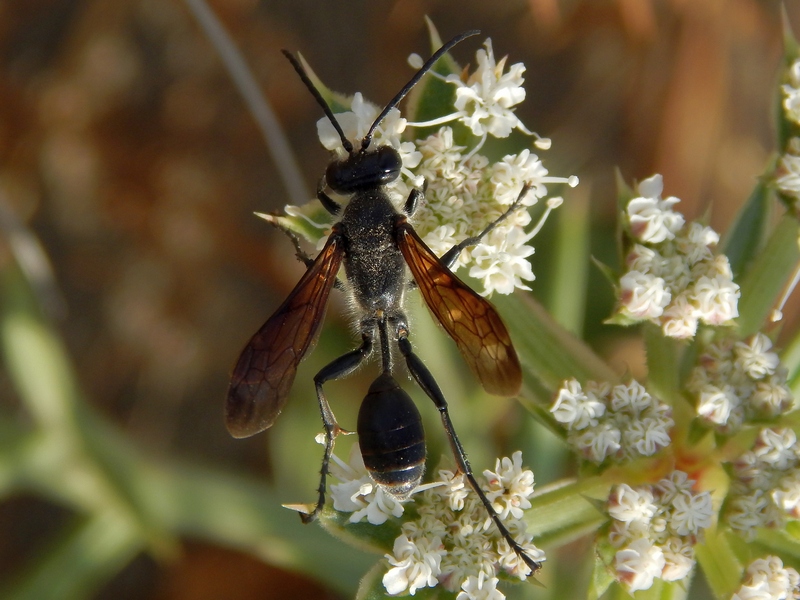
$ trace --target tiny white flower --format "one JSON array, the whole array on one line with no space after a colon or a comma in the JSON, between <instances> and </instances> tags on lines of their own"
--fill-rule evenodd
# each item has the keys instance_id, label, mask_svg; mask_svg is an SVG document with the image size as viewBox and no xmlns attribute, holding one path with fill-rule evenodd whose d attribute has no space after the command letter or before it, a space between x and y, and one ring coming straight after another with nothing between
<instances>
[{"instance_id":1,"label":"tiny white flower","mask_svg":"<svg viewBox=\"0 0 800 600\"><path fill-rule=\"evenodd\" d=\"M529 499L534 490L534 476L532 471L523 468L521 451L516 451L511 458L505 457L496 461L495 473L486 469L483 474L488 484L486 495L502 520L508 519L509 514L516 519L522 519L523 511L531 507Z\"/></svg>"},{"instance_id":2,"label":"tiny white flower","mask_svg":"<svg viewBox=\"0 0 800 600\"><path fill-rule=\"evenodd\" d=\"M684 536L697 534L700 530L710 527L713 515L713 509L710 492L704 492L697 494L682 492L672 500L672 508L669 526L677 535Z\"/></svg>"},{"instance_id":3,"label":"tiny white flower","mask_svg":"<svg viewBox=\"0 0 800 600\"><path fill-rule=\"evenodd\" d=\"M791 391L781 378L775 377L771 377L766 381L758 382L750 398L751 404L759 414L768 417L775 417L790 410L794 404L794 400Z\"/></svg>"},{"instance_id":4,"label":"tiny white flower","mask_svg":"<svg viewBox=\"0 0 800 600\"><path fill-rule=\"evenodd\" d=\"M775 182L778 189L785 194L796 198L800 198L800 157L792 154L783 154L780 159L780 167L779 171L780 175ZM796 114L800 117L800 92L794 97Z\"/></svg>"},{"instance_id":5,"label":"tiny white flower","mask_svg":"<svg viewBox=\"0 0 800 600\"><path fill-rule=\"evenodd\" d=\"M494 164L491 180L494 186L494 197L496 202L501 205L509 205L516 200L524 183L532 186L522 203L528 207L534 204L541 198L547 195L547 190L543 182L548 173L538 156L526 149L516 155L507 155L499 162Z\"/></svg>"},{"instance_id":6,"label":"tiny white flower","mask_svg":"<svg viewBox=\"0 0 800 600\"><path fill-rule=\"evenodd\" d=\"M736 357L735 362L750 378L757 380L762 379L767 376L774 374L780 363L780 361L776 353L768 351L772 348L772 343L770 339L762 333L757 333L747 342L738 342L735 344L734 351Z\"/></svg>"},{"instance_id":7,"label":"tiny white flower","mask_svg":"<svg viewBox=\"0 0 800 600\"><path fill-rule=\"evenodd\" d=\"M636 271L647 274L660 274L662 269L662 264L664 259L657 250L637 243L628 254L626 258L626 265L630 271Z\"/></svg>"},{"instance_id":8,"label":"tiny white flower","mask_svg":"<svg viewBox=\"0 0 800 600\"><path fill-rule=\"evenodd\" d=\"M696 222L691 222L684 233L676 238L676 247L690 265L691 266L701 261L710 261L714 258L710 247L716 245L719 241L719 234L709 227Z\"/></svg>"},{"instance_id":9,"label":"tiny white flower","mask_svg":"<svg viewBox=\"0 0 800 600\"><path fill-rule=\"evenodd\" d=\"M675 470L667 477L662 479L655 485L654 490L658 497L660 503L666 505L671 504L673 499L679 494L684 493L691 494L695 481L689 478L685 472L679 470Z\"/></svg>"},{"instance_id":10,"label":"tiny white flower","mask_svg":"<svg viewBox=\"0 0 800 600\"><path fill-rule=\"evenodd\" d=\"M776 555L754 560L747 568L745 580L742 585L733 596L731 600L788 600L800 596L800 576L795 569L790 567L784 568L782 561Z\"/></svg>"},{"instance_id":11,"label":"tiny white flower","mask_svg":"<svg viewBox=\"0 0 800 600\"><path fill-rule=\"evenodd\" d=\"M702 390L699 395L699 402L697 408L697 413L706 420L717 425L723 425L727 424L734 408L740 405L741 401L736 394L732 386L726 385L721 388L714 385L708 384Z\"/></svg>"},{"instance_id":12,"label":"tiny white flower","mask_svg":"<svg viewBox=\"0 0 800 600\"><path fill-rule=\"evenodd\" d=\"M621 447L621 439L622 435L620 430L609 422L604 422L594 426L589 427L576 433L575 437L571 437L570 440L588 459L598 464L604 461L608 457L617 454Z\"/></svg>"},{"instance_id":13,"label":"tiny white flower","mask_svg":"<svg viewBox=\"0 0 800 600\"><path fill-rule=\"evenodd\" d=\"M434 587L438 582L442 557L447 553L438 536L430 540L423 536L412 540L402 535L395 539L392 555L387 553L386 557L392 566L384 576L382 581L385 588L389 594L396 595L407 591L413 596L418 589L425 587Z\"/></svg>"},{"instance_id":14,"label":"tiny white flower","mask_svg":"<svg viewBox=\"0 0 800 600\"><path fill-rule=\"evenodd\" d=\"M755 538L756 528L766 526L776 521L772 509L773 505L762 490L755 490L750 493L737 496L729 500L725 518L729 526L744 536L746 540L751 541Z\"/></svg>"},{"instance_id":15,"label":"tiny white flower","mask_svg":"<svg viewBox=\"0 0 800 600\"><path fill-rule=\"evenodd\" d=\"M580 384L575 378L565 382L559 390L558 394L550 410L556 420L566 426L568 430L580 430L590 426L596 426L599 418L605 413L605 405L590 394L583 392Z\"/></svg>"},{"instance_id":16,"label":"tiny white flower","mask_svg":"<svg viewBox=\"0 0 800 600\"><path fill-rule=\"evenodd\" d=\"M771 492L771 496L777 507L789 516L793 518L800 518L800 470L794 468L789 474L782 478L779 482L776 489Z\"/></svg>"},{"instance_id":17,"label":"tiny white flower","mask_svg":"<svg viewBox=\"0 0 800 600\"><path fill-rule=\"evenodd\" d=\"M671 419L667 421L649 417L639 420L632 420L625 429L623 434L624 446L630 454L634 449L639 456L651 456L669 445L671 441L669 430L673 423Z\"/></svg>"},{"instance_id":18,"label":"tiny white flower","mask_svg":"<svg viewBox=\"0 0 800 600\"><path fill-rule=\"evenodd\" d=\"M662 545L665 561L665 565L661 574L660 578L666 581L677 581L686 578L695 564L695 560L693 546L682 539L675 537L670 537L666 544Z\"/></svg>"},{"instance_id":19,"label":"tiny white flower","mask_svg":"<svg viewBox=\"0 0 800 600\"><path fill-rule=\"evenodd\" d=\"M662 328L665 336L677 339L688 339L693 338L696 333L698 325L699 312L690 301L686 293L679 293L672 301L662 315Z\"/></svg>"},{"instance_id":20,"label":"tiny white flower","mask_svg":"<svg viewBox=\"0 0 800 600\"><path fill-rule=\"evenodd\" d=\"M798 460L795 447L797 441L795 432L791 428L773 429L768 428L761 430L753 450L757 457L763 462L775 470L784 471L796 465Z\"/></svg>"},{"instance_id":21,"label":"tiny white flower","mask_svg":"<svg viewBox=\"0 0 800 600\"><path fill-rule=\"evenodd\" d=\"M615 558L615 567L618 580L624 584L630 592L649 589L653 584L655 578L660 576L665 566L665 558L662 549L646 538L639 538L623 549L617 551Z\"/></svg>"},{"instance_id":22,"label":"tiny white flower","mask_svg":"<svg viewBox=\"0 0 800 600\"><path fill-rule=\"evenodd\" d=\"M469 272L469 276L482 281L484 290L481 295L489 295L495 291L502 294L510 294L517 288L529 290L530 288L523 284L523 280L531 281L535 278L531 265L527 258L534 253L534 249L526 244L528 237L524 230L514 228L504 234L501 240L497 229L490 234L490 239L472 249L471 255L474 265ZM497 241L497 245L492 245L492 241Z\"/></svg>"},{"instance_id":23,"label":"tiny white flower","mask_svg":"<svg viewBox=\"0 0 800 600\"><path fill-rule=\"evenodd\" d=\"M482 571L478 576L469 576L466 581L462 584L461 591L456 598L456 600L502 600L506 597L496 587L499 581L495 576L487 579Z\"/></svg>"},{"instance_id":24,"label":"tiny white flower","mask_svg":"<svg viewBox=\"0 0 800 600\"><path fill-rule=\"evenodd\" d=\"M740 295L740 290L738 285L729 279L723 276L710 277L702 276L692 285L692 295L701 319L712 325L719 325L738 317L738 299Z\"/></svg>"},{"instance_id":25,"label":"tiny white flower","mask_svg":"<svg viewBox=\"0 0 800 600\"><path fill-rule=\"evenodd\" d=\"M614 387L612 391L611 400L611 409L616 412L627 412L633 416L637 416L653 405L653 399L644 386L637 381L633 380L628 384L621 384Z\"/></svg>"},{"instance_id":26,"label":"tiny white flower","mask_svg":"<svg viewBox=\"0 0 800 600\"><path fill-rule=\"evenodd\" d=\"M683 215L672 210L672 206L680 201L673 196L662 200L660 196L663 190L663 177L657 174L641 182L637 189L641 196L632 199L627 206L627 214L633 236L644 243L659 243L669 239L673 239L684 223Z\"/></svg>"},{"instance_id":27,"label":"tiny white flower","mask_svg":"<svg viewBox=\"0 0 800 600\"><path fill-rule=\"evenodd\" d=\"M625 484L619 484L614 487L609 498L608 512L611 517L619 521L626 522L640 521L647 522L655 515L658 509L654 502L653 493L647 488L633 488Z\"/></svg>"},{"instance_id":28,"label":"tiny white flower","mask_svg":"<svg viewBox=\"0 0 800 600\"><path fill-rule=\"evenodd\" d=\"M647 319L660 317L671 300L671 293L667 288L664 279L650 274L640 273L636 271L629 271L623 275L620 281L621 292L620 297L623 309L634 318Z\"/></svg>"}]
</instances>

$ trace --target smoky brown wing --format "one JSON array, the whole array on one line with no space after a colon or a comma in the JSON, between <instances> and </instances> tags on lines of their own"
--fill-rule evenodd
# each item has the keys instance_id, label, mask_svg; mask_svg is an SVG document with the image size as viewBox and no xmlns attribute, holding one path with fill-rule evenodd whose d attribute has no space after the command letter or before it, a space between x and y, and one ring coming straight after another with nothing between
<instances>
[{"instance_id":1,"label":"smoky brown wing","mask_svg":"<svg viewBox=\"0 0 800 600\"><path fill-rule=\"evenodd\" d=\"M343 254L343 238L334 232L329 238L324 248L284 302L250 340L242 352L233 371L225 406L226 425L232 436L239 438L248 437L272 426L286 402L296 374L297 366L316 341L323 318L330 290L334 285Z\"/></svg>"},{"instance_id":2,"label":"smoky brown wing","mask_svg":"<svg viewBox=\"0 0 800 600\"><path fill-rule=\"evenodd\" d=\"M456 343L461 353L488 393L503 396L513 396L519 393L522 380L520 364L508 332L499 315L492 305L455 276L424 243L408 223L402 221L397 227L396 233L398 245L429 308Z\"/></svg>"}]
</instances>

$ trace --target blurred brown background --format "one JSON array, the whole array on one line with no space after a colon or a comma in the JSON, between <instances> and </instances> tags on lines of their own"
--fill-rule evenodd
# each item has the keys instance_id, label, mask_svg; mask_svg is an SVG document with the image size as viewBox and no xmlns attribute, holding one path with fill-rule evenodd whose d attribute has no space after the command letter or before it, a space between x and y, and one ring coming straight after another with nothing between
<instances>
[{"instance_id":1,"label":"blurred brown background","mask_svg":"<svg viewBox=\"0 0 800 600\"><path fill-rule=\"evenodd\" d=\"M0 188L12 211L39 236L51 258L63 302L55 314L90 402L149 452L268 476L278 456L267 456L263 438L233 441L223 428L221 408L230 368L243 344L290 290L302 271L286 239L251 214L279 210L289 201L258 131L210 45L180 0L10 0L0 3ZM526 126L554 140L544 162L556 175L577 174L590 192L599 245L614 231L614 168L629 181L662 172L666 194L679 196L686 216L698 217L711 208L711 225L722 232L748 195L774 147L774 85L781 58L781 3L770 0L527 0L432 0L324 2L317 0L218 0L210 2L244 53L287 132L311 191L327 161L315 138L319 110L278 50L300 50L323 80L339 92L361 91L376 103L386 102L409 77L408 53L429 51L423 17L429 15L445 39L465 29L478 28L493 39L495 54L526 65L527 99L518 112ZM244 556L199 544L188 544L182 560L162 566L143 556L110 582L100 597L169 599L327 597L328 592ZM28 496L0 503L0 578L10 577L35 555L61 517L57 508ZM330 328L344 336L347 320L336 307L327 315ZM0 404L13 407L16 402L6 377L0 374ZM454 53L462 65L473 59L476 44L466 44ZM790 0L784 8L800 31L800 3ZM606 317L609 306L599 306L590 322ZM546 260L546 248L538 244L535 260Z\"/></svg>"}]
</instances>

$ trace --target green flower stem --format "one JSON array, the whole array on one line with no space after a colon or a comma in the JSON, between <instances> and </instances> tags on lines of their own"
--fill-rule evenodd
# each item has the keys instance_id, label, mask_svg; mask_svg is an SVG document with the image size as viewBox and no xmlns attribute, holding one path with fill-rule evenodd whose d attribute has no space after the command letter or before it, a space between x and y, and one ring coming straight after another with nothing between
<instances>
[{"instance_id":1,"label":"green flower stem","mask_svg":"<svg viewBox=\"0 0 800 600\"><path fill-rule=\"evenodd\" d=\"M695 554L698 562L703 570L706 580L717 598L729 598L739 586L743 572L743 568L735 554L726 533L710 527L704 531L704 542L695 546Z\"/></svg>"}]
</instances>

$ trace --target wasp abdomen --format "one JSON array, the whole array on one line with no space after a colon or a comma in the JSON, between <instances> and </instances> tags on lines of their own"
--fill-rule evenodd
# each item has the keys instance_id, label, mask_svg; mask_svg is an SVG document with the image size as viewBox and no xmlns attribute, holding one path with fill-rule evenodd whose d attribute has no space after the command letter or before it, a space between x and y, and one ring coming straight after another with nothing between
<instances>
[{"instance_id":1,"label":"wasp abdomen","mask_svg":"<svg viewBox=\"0 0 800 600\"><path fill-rule=\"evenodd\" d=\"M405 499L419 484L423 476L426 451L421 416L411 397L402 389L390 374L384 372L373 383L360 408L357 427L360 448L365 465L373 480L387 492L398 499Z\"/></svg>"}]
</instances>

